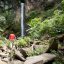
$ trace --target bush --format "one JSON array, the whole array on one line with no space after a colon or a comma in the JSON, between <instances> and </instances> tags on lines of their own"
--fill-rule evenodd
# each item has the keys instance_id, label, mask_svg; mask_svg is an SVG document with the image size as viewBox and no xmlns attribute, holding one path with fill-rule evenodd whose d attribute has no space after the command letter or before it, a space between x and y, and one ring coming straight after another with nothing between
<instances>
[{"instance_id":1,"label":"bush","mask_svg":"<svg viewBox=\"0 0 64 64\"><path fill-rule=\"evenodd\" d=\"M27 45L27 42L23 39L18 40L18 43L19 41L18 46L22 46L22 47Z\"/></svg>"},{"instance_id":2,"label":"bush","mask_svg":"<svg viewBox=\"0 0 64 64\"><path fill-rule=\"evenodd\" d=\"M19 39L14 42L14 44L20 46L18 47L23 47L31 45L30 44L30 38L28 37L23 37L25 38L20 37Z\"/></svg>"}]
</instances>

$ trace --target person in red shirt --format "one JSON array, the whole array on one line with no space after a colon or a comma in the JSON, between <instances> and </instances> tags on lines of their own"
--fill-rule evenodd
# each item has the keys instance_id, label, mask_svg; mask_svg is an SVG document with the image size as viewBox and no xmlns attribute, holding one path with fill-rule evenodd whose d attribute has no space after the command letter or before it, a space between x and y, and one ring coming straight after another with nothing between
<instances>
[{"instance_id":1,"label":"person in red shirt","mask_svg":"<svg viewBox=\"0 0 64 64\"><path fill-rule=\"evenodd\" d=\"M9 40L11 41L10 44L10 48L12 48L14 44L14 40L16 39L15 33L14 35L13 33L9 35Z\"/></svg>"},{"instance_id":2,"label":"person in red shirt","mask_svg":"<svg viewBox=\"0 0 64 64\"><path fill-rule=\"evenodd\" d=\"M9 40L12 41L14 41L16 38L15 34L10 34L9 36Z\"/></svg>"}]
</instances>

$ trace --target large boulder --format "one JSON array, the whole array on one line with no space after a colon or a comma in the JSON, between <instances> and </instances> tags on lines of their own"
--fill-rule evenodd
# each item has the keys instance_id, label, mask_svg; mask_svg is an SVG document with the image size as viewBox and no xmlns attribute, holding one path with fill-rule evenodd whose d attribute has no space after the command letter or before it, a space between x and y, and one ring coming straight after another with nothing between
<instances>
[{"instance_id":1,"label":"large boulder","mask_svg":"<svg viewBox=\"0 0 64 64\"><path fill-rule=\"evenodd\" d=\"M43 64L52 60L54 60L54 59L56 56L52 54L46 53L36 56L28 57L26 61L25 60L24 64Z\"/></svg>"}]
</instances>

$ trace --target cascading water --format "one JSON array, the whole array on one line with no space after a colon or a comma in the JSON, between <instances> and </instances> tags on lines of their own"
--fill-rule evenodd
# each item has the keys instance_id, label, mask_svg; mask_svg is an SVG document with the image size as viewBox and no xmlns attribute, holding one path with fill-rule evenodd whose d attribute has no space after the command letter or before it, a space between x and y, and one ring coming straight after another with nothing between
<instances>
[{"instance_id":1,"label":"cascading water","mask_svg":"<svg viewBox=\"0 0 64 64\"><path fill-rule=\"evenodd\" d=\"M21 35L23 38L24 34L24 3L21 3Z\"/></svg>"}]
</instances>

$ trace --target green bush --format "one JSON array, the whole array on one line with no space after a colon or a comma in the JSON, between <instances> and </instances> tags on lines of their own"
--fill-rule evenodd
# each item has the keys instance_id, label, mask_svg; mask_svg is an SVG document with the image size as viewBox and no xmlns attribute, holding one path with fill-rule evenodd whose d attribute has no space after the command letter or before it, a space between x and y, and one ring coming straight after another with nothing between
<instances>
[{"instance_id":1,"label":"green bush","mask_svg":"<svg viewBox=\"0 0 64 64\"><path fill-rule=\"evenodd\" d=\"M18 46L21 46L19 47L23 46L21 47L28 45L27 44L27 42L23 39L18 40L18 43L19 41Z\"/></svg>"},{"instance_id":2,"label":"green bush","mask_svg":"<svg viewBox=\"0 0 64 64\"><path fill-rule=\"evenodd\" d=\"M30 40L32 40L28 37L23 37L25 38L19 37L21 38L17 38L19 39L15 41L14 44L20 46L18 47L23 47L31 45L30 44Z\"/></svg>"}]
</instances>

